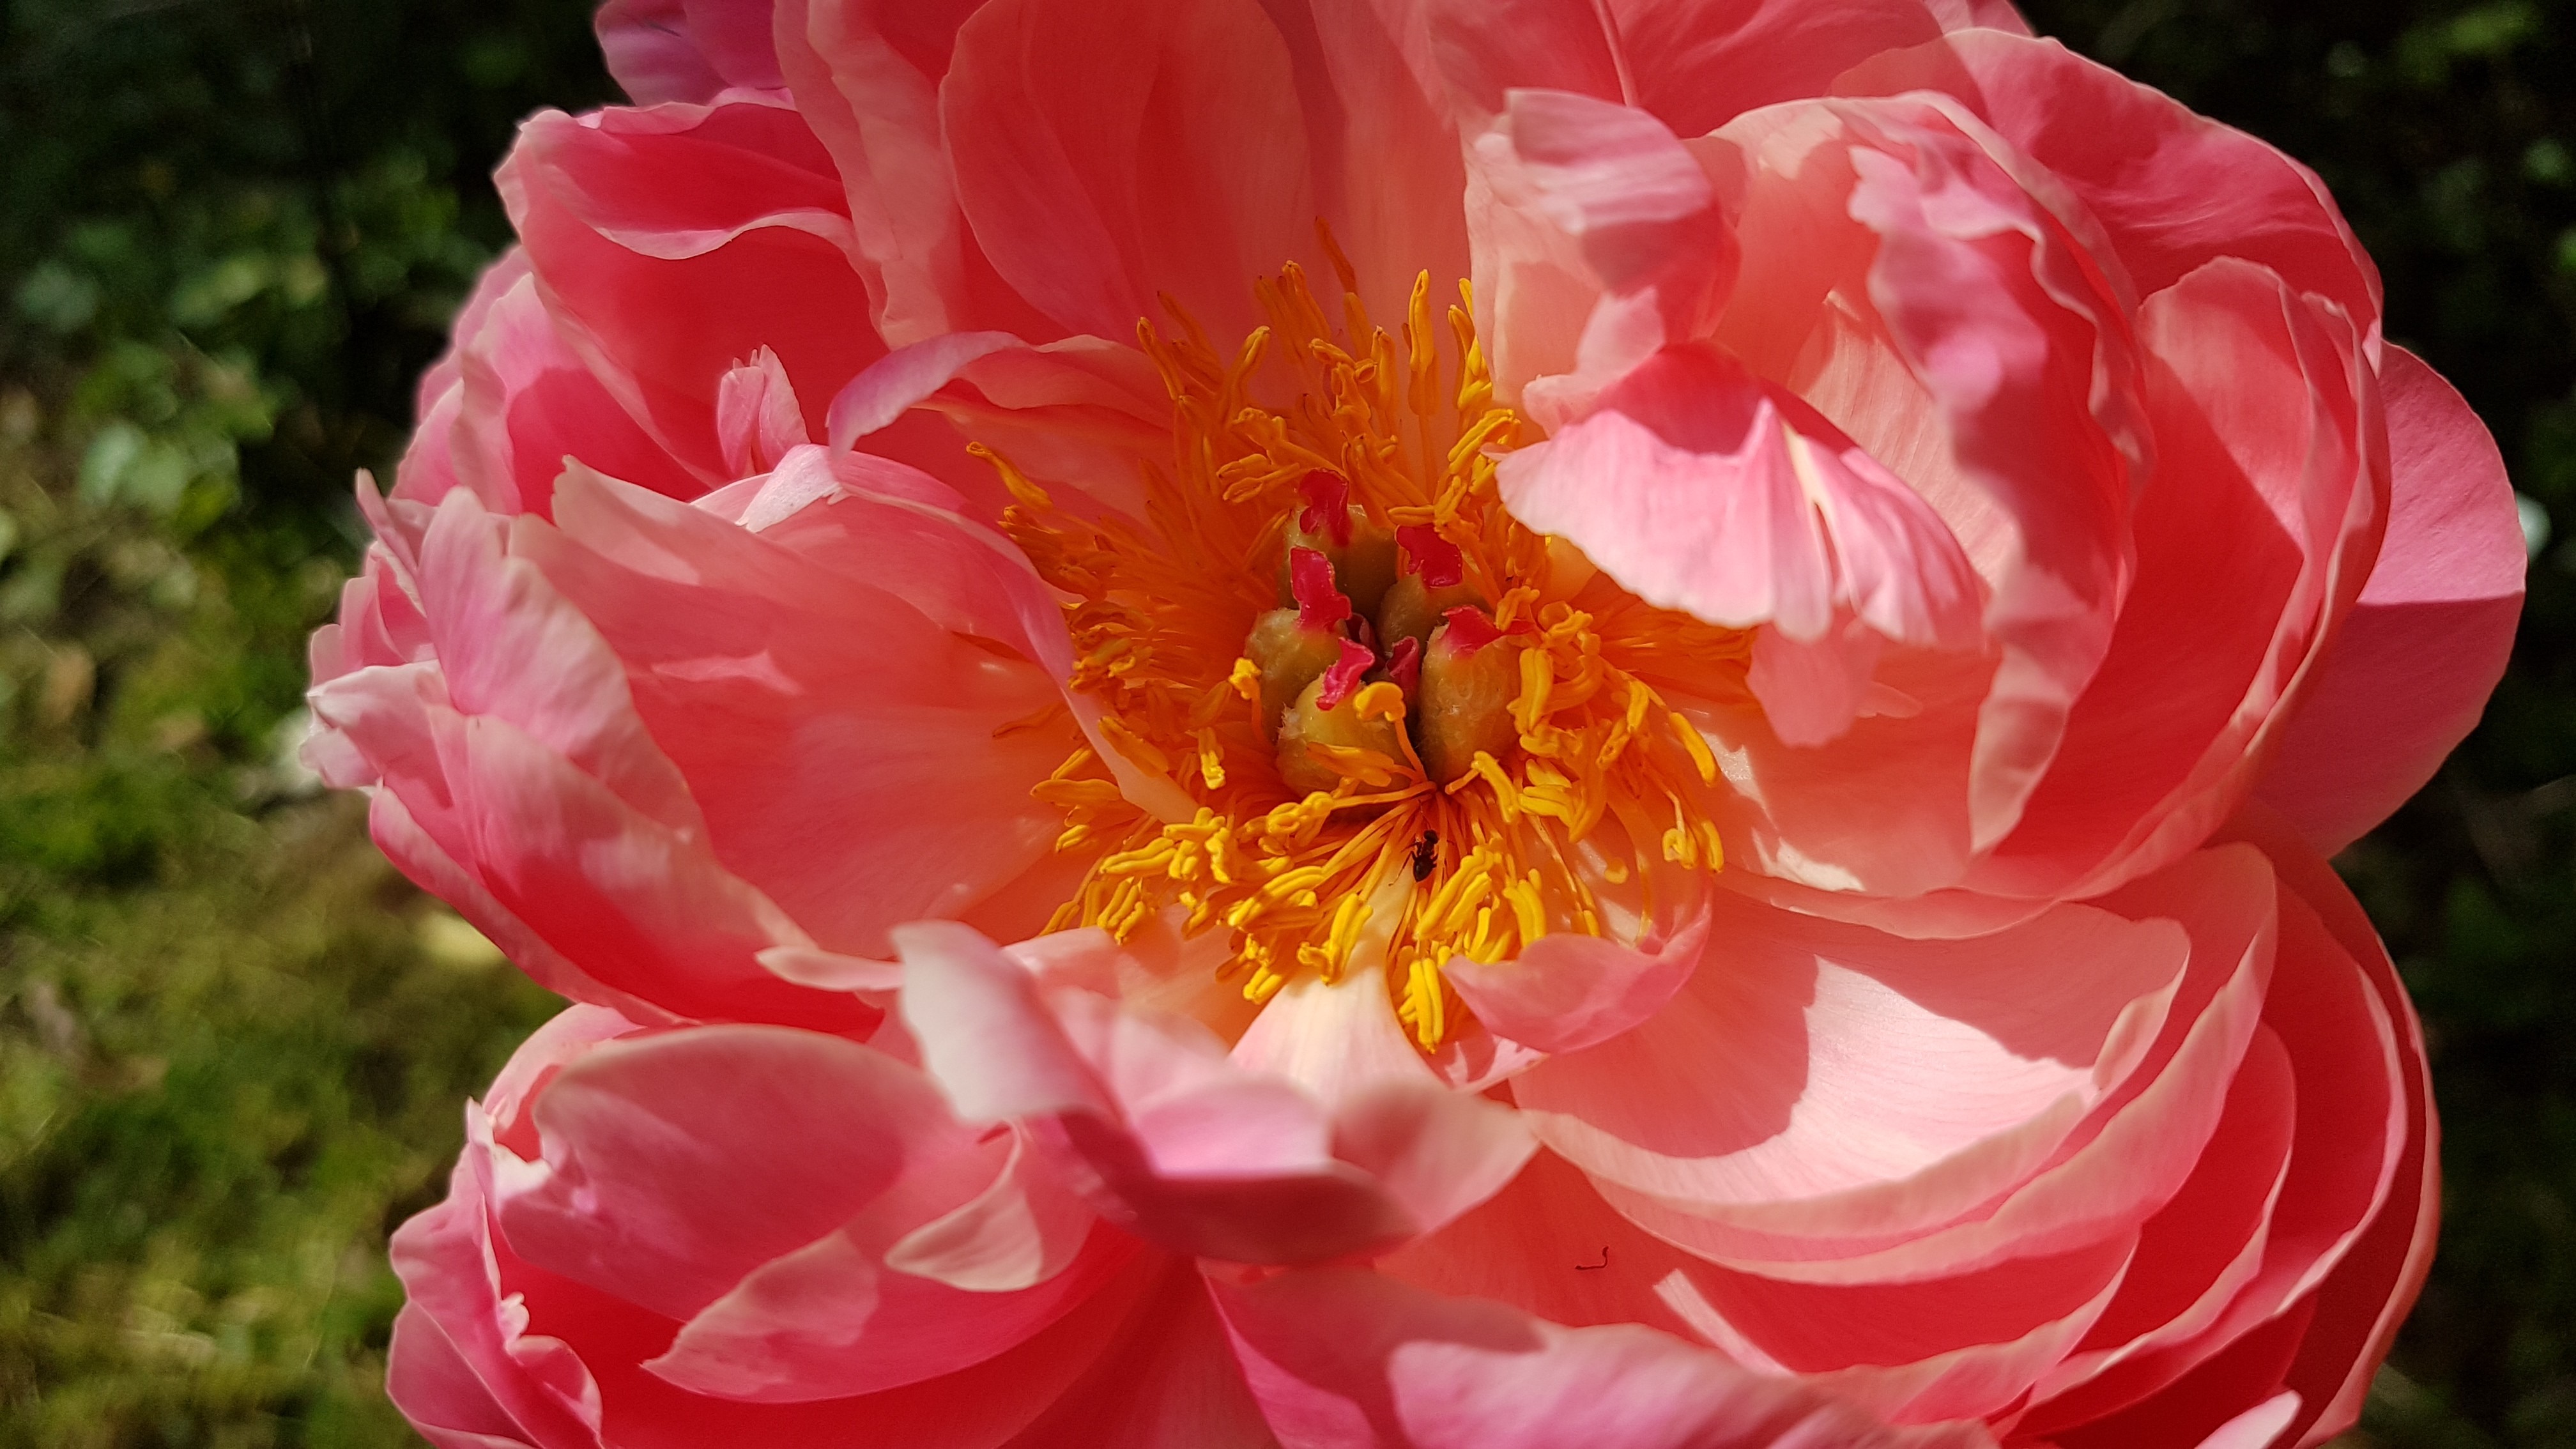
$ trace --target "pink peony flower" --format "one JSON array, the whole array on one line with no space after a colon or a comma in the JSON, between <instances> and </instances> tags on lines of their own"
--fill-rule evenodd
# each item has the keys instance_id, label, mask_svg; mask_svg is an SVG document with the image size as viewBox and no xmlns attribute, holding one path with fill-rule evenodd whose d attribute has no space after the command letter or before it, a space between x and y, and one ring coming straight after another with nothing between
<instances>
[{"instance_id":1,"label":"pink peony flower","mask_svg":"<svg viewBox=\"0 0 2576 1449\"><path fill-rule=\"evenodd\" d=\"M577 1007L529 1043L479 1109L448 1200L403 1230L395 1399L440 1444L1439 1445L2312 1445L2346 1427L2429 1258L2437 1193L2421 1041L2383 950L2321 858L2395 808L2472 724L2508 647L2523 554L2498 458L2456 393L2380 334L2376 277L2313 176L2271 150L2032 37L1985 0L1254 5L1248 0L995 0L950 6L616 0L599 26L636 107L533 118L500 178L523 242L468 303L390 495L360 486L378 540L314 649L315 767L368 794L379 845Z\"/></svg>"}]
</instances>

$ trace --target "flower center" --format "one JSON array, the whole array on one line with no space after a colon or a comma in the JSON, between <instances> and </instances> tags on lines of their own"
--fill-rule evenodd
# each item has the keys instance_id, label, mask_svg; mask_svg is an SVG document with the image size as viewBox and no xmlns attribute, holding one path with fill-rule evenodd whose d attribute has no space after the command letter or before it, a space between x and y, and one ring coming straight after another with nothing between
<instances>
[{"instance_id":1,"label":"flower center","mask_svg":"<svg viewBox=\"0 0 2576 1449\"><path fill-rule=\"evenodd\" d=\"M1336 252L1345 298L1338 330L1295 265L1255 288L1269 318L1228 359L1176 308L1177 335L1138 325L1174 405L1174 467L1144 469L1142 519L1057 500L989 452L1015 499L1003 526L1066 603L1076 690L1098 704L1097 736L1137 772L1170 779L1193 805L1155 815L1130 802L1093 748L1081 748L1032 793L1067 813L1057 849L1097 853L1081 886L1048 927L1103 926L1122 939L1175 908L1184 934L1231 933L1225 972L1258 1002L1304 971L1328 979L1383 964L1402 1018L1426 1050L1448 1036L1461 1008L1439 972L1455 956L1499 962L1550 932L1619 935L1654 917L1655 876L1719 866L1721 843L1708 809L1717 766L1700 733L1665 701L1672 684L1743 667L1746 636L1640 603L1563 542L1529 532L1501 507L1493 455L1524 442L1524 422L1496 402L1468 307L1447 309L1447 349L1433 324L1428 273L1416 279L1400 341L1371 323Z\"/></svg>"}]
</instances>

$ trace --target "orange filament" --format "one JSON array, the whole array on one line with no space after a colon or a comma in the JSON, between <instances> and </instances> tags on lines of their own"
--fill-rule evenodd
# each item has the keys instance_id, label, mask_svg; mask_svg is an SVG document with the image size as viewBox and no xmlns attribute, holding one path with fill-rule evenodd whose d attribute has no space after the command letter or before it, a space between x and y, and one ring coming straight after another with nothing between
<instances>
[{"instance_id":1,"label":"orange filament","mask_svg":"<svg viewBox=\"0 0 2576 1449\"><path fill-rule=\"evenodd\" d=\"M1174 403L1174 467L1145 469L1145 518L1063 506L1004 460L983 450L1016 500L1002 524L1047 582L1061 591L1077 660L1071 686L1100 705L1099 738L1138 770L1169 777L1196 807L1188 819L1160 819L1129 803L1088 745L1032 793L1066 812L1058 849L1101 852L1048 929L1098 925L1123 938L1175 908L1185 933L1230 932L1227 976L1262 1001L1303 971L1328 979L1382 960L1402 1018L1427 1051L1449 1035L1462 1010L1439 972L1454 957L1503 961L1548 932L1602 933L1609 917L1595 887L1650 882L1656 863L1715 870L1723 851L1708 805L1718 772L1707 744L1647 678L1686 679L1743 666L1745 636L1642 604L1510 517L1497 497L1495 454L1527 441L1521 419L1497 403L1467 305L1447 309L1447 349L1433 324L1428 273L1416 279L1399 340L1371 325L1340 255L1344 325L1336 329L1294 264L1256 288L1269 320L1227 358L1176 305L1177 336L1140 321L1139 338ZM1305 480L1318 471L1348 484L1350 502L1455 568L1491 606L1498 646L1518 651L1509 759L1482 752L1457 780L1434 782L1400 727L1399 759L1374 748L1313 746L1339 783L1301 796L1284 787L1259 713L1260 671L1241 651L1256 618L1277 606L1284 532L1318 504ZM1408 686L1380 679L1351 696L1361 717L1403 722Z\"/></svg>"}]
</instances>

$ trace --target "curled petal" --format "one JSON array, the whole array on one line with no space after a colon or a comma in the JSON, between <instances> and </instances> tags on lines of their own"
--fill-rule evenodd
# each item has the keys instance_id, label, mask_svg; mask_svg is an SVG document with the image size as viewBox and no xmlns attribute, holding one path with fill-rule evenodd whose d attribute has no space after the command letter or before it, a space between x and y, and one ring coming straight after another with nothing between
<instances>
[{"instance_id":1,"label":"curled petal","mask_svg":"<svg viewBox=\"0 0 2576 1449\"><path fill-rule=\"evenodd\" d=\"M1074 982L1076 975L1098 979L1113 951L1104 937L1087 951L1093 960L1055 960L1044 979L963 925L924 923L895 933L905 964L904 1016L929 1070L968 1120L1014 1120L1027 1125L1105 1217L1171 1250L1242 1262L1313 1262L1384 1246L1433 1228L1501 1186L1531 1147L1505 1108L1440 1088L1418 1067L1413 1076L1382 1079L1327 1103L1284 1077L1245 1071L1228 1063L1224 1047L1191 1021L1148 1017Z\"/></svg>"},{"instance_id":2,"label":"curled petal","mask_svg":"<svg viewBox=\"0 0 2576 1449\"><path fill-rule=\"evenodd\" d=\"M2475 723L2505 665L2521 610L2525 552L2503 463L2490 435L2451 386L2403 348L2384 348L2381 380L2390 444L2391 500L2385 535L2367 581L2297 702L2256 794L2296 823L2316 849L2330 854L2369 829L2421 786Z\"/></svg>"}]
</instances>

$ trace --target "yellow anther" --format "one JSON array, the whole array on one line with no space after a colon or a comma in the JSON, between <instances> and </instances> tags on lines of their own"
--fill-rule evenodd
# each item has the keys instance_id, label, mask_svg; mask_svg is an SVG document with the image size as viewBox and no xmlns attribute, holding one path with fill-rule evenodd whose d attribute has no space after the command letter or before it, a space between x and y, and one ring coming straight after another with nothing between
<instances>
[{"instance_id":1,"label":"yellow anther","mask_svg":"<svg viewBox=\"0 0 2576 1449\"><path fill-rule=\"evenodd\" d=\"M999 453L980 443L971 443L966 446L969 454L982 459L993 467L1011 496L1025 507L1041 510L1052 510L1053 502L1051 496Z\"/></svg>"},{"instance_id":2,"label":"yellow anther","mask_svg":"<svg viewBox=\"0 0 2576 1449\"><path fill-rule=\"evenodd\" d=\"M1527 735L1536 731L1548 712L1554 681L1553 663L1547 651L1535 648L1524 650L1520 656L1521 691L1511 706L1513 718L1522 734Z\"/></svg>"},{"instance_id":3,"label":"yellow anther","mask_svg":"<svg viewBox=\"0 0 2576 1449\"><path fill-rule=\"evenodd\" d=\"M1674 734L1690 757L1702 785L1715 785L1717 778L1717 765L1705 739L1696 728L1678 712L1669 712L1666 717Z\"/></svg>"},{"instance_id":4,"label":"yellow anther","mask_svg":"<svg viewBox=\"0 0 2576 1449\"><path fill-rule=\"evenodd\" d=\"M1361 718L1399 722L1404 718L1406 711L1402 690L1390 681L1376 681L1363 686L1353 699L1354 710Z\"/></svg>"},{"instance_id":5,"label":"yellow anther","mask_svg":"<svg viewBox=\"0 0 2576 1449\"><path fill-rule=\"evenodd\" d=\"M1748 662L1745 636L1649 607L1593 580L1502 509L1495 455L1523 441L1520 418L1498 405L1464 284L1441 337L1427 278L1418 278L1393 329L1371 324L1353 271L1326 234L1338 286L1316 287L1293 266L1254 287L1266 322L1224 352L1169 298L1169 325L1140 324L1139 345L1172 396L1173 449L1141 473L1137 507L1072 514L1010 463L980 448L1012 497L1001 525L1065 605L1075 664L1070 684L1096 707L1097 729L1032 796L1065 813L1058 848L1081 853L1089 871L1049 929L1095 924L1123 937L1167 918L1187 933L1231 932L1218 974L1261 1002L1302 973L1341 976L1359 951L1382 952L1407 1030L1428 1050L1451 1033L1444 964L1504 960L1552 930L1600 933L1607 910L1593 891L1629 881L1652 852L1705 869L1722 858L1704 793L1717 776L1709 751L1645 681ZM1305 690L1265 704L1251 622L1286 606L1275 582L1289 536L1303 527L1305 477L1320 470L1346 483L1353 529L1428 525L1461 553L1463 601L1483 605L1510 639L1433 664L1432 629L1394 631L1340 562L1334 580L1387 646L1400 633L1426 648L1418 690L1366 683L1332 714L1374 733L1297 730L1299 781L1285 781L1286 753L1262 754ZM1150 814L1128 801L1093 749L1184 796L1186 822L1167 824L1171 795ZM1608 860L1584 840L1605 819L1624 823L1629 843ZM1003 732L1059 727L1064 707L1053 702ZM1660 713L1682 753L1651 739ZM1457 674L1461 659L1485 667L1489 681Z\"/></svg>"},{"instance_id":6,"label":"yellow anther","mask_svg":"<svg viewBox=\"0 0 2576 1449\"><path fill-rule=\"evenodd\" d=\"M1038 802L1068 809L1083 807L1103 807L1118 804L1123 798L1116 784L1109 780L1051 778L1031 787L1029 796Z\"/></svg>"}]
</instances>

